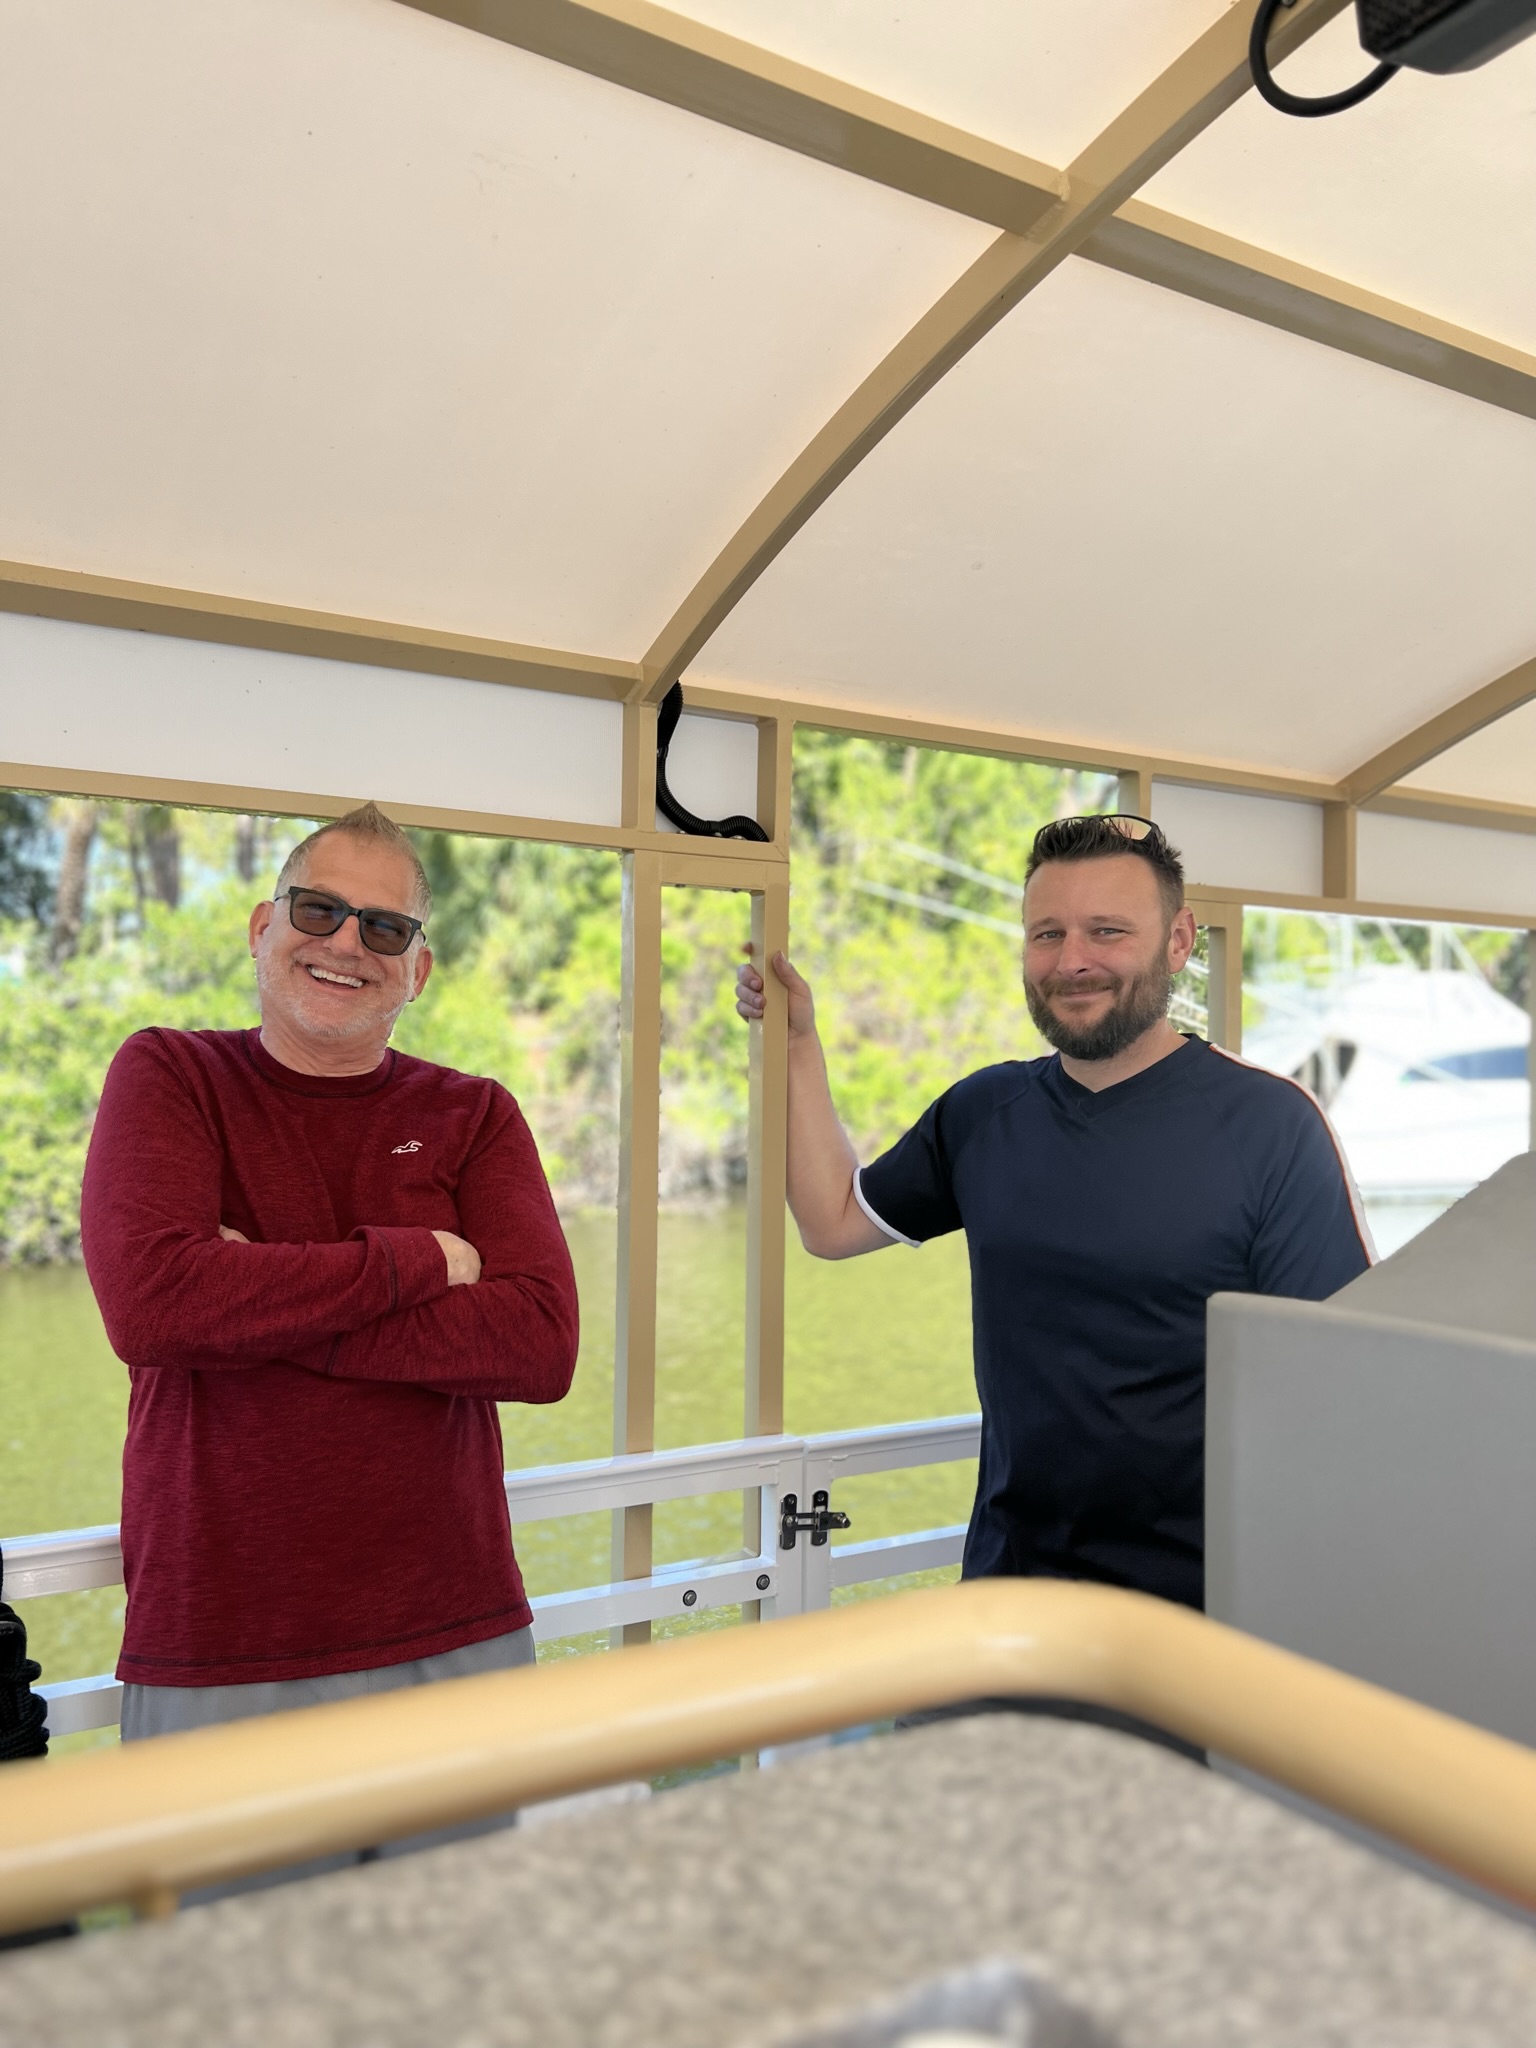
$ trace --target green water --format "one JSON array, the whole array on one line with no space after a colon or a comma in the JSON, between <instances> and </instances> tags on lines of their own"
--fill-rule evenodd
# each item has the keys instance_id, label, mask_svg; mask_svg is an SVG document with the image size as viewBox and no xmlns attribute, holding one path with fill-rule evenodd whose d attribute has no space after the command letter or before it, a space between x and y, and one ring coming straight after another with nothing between
<instances>
[{"instance_id":1,"label":"green water","mask_svg":"<svg viewBox=\"0 0 1536 2048\"><path fill-rule=\"evenodd\" d=\"M956 1236L914 1252L899 1248L834 1265L804 1255L792 1232L787 1281L786 1427L797 1435L963 1412L976 1406L969 1359L969 1306L963 1240ZM83 1270L67 1267L0 1270L0 1533L19 1534L117 1521L127 1376L109 1349ZM745 1220L740 1210L663 1214L660 1220L657 1439L663 1447L738 1437L742 1428ZM567 1221L583 1309L583 1344L572 1394L555 1408L503 1407L502 1419L510 1468L606 1456L611 1449L615 1231L612 1217L587 1215ZM121 1587L20 1603L32 1649L52 1682L111 1669L122 1629ZM969 1509L973 1472L966 1466L939 1466L848 1482L837 1492L861 1539L962 1520ZM539 1595L608 1577L609 1516L602 1514L520 1526L515 1541L531 1593ZM659 1504L654 1528L657 1562L730 1553L740 1547L740 1495Z\"/></svg>"}]
</instances>

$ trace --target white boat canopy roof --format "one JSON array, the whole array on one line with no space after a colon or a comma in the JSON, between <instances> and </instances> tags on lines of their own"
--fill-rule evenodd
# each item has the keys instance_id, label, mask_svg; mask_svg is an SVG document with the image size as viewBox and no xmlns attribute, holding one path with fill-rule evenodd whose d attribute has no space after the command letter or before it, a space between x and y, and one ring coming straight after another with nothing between
<instances>
[{"instance_id":1,"label":"white boat canopy roof","mask_svg":"<svg viewBox=\"0 0 1536 2048\"><path fill-rule=\"evenodd\" d=\"M653 703L671 682L845 712L1029 735L1089 762L1145 757L1193 780L1323 801L1394 799L1442 819L1490 806L1523 830L1536 816L1536 405L1536 39L1472 74L1400 77L1369 103L1322 123L1284 119L1246 90L1246 0L698 0L675 12L631 0L7 0L0 12L0 540L6 609L126 625L196 617L324 617L428 649L419 666ZM1359 76L1364 61L1342 0L1302 0L1279 21L1293 90L1322 90Z\"/></svg>"}]
</instances>

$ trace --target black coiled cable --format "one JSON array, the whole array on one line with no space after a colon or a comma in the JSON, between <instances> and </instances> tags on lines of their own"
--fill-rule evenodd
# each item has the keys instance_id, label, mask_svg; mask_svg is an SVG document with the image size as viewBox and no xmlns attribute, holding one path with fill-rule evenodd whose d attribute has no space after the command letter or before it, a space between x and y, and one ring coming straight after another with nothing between
<instances>
[{"instance_id":1,"label":"black coiled cable","mask_svg":"<svg viewBox=\"0 0 1536 2048\"><path fill-rule=\"evenodd\" d=\"M1294 0L1260 0L1251 30L1249 50L1250 68L1256 89L1270 105L1287 114L1307 118L1329 115L1355 106L1376 92L1401 68L1384 60L1371 73L1351 87L1333 94L1314 97L1303 97L1290 93L1276 82L1269 66L1267 44L1270 27L1281 5L1292 5Z\"/></svg>"},{"instance_id":2,"label":"black coiled cable","mask_svg":"<svg viewBox=\"0 0 1536 2048\"><path fill-rule=\"evenodd\" d=\"M657 730L656 804L664 816L681 832L694 835L739 839L767 843L770 836L758 822L740 814L717 821L702 820L686 809L671 793L667 780L668 751L683 710L682 684L675 682L659 705Z\"/></svg>"}]
</instances>

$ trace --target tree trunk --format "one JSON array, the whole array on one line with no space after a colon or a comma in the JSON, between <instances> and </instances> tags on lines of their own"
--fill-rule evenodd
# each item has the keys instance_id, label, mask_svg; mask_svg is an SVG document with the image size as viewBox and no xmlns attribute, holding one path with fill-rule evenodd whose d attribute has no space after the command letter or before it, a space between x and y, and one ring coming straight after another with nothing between
<instances>
[{"instance_id":1,"label":"tree trunk","mask_svg":"<svg viewBox=\"0 0 1536 2048\"><path fill-rule=\"evenodd\" d=\"M50 953L55 964L67 961L77 953L87 905L90 860L98 823L98 806L89 802L72 802L66 806L66 829L58 880Z\"/></svg>"},{"instance_id":2,"label":"tree trunk","mask_svg":"<svg viewBox=\"0 0 1536 2048\"><path fill-rule=\"evenodd\" d=\"M126 848L134 889L137 926L142 930L145 919L145 905L148 893L144 870L143 821L143 806L125 806L119 815L126 837Z\"/></svg>"},{"instance_id":3,"label":"tree trunk","mask_svg":"<svg viewBox=\"0 0 1536 2048\"><path fill-rule=\"evenodd\" d=\"M249 884L254 881L257 864L257 830L256 819L250 815L239 815L235 821L235 860L237 873L243 883Z\"/></svg>"},{"instance_id":4,"label":"tree trunk","mask_svg":"<svg viewBox=\"0 0 1536 2048\"><path fill-rule=\"evenodd\" d=\"M151 892L157 900L174 910L179 906L181 891L181 855L179 831L174 812L162 805L145 806L142 812L143 844L150 872Z\"/></svg>"}]
</instances>

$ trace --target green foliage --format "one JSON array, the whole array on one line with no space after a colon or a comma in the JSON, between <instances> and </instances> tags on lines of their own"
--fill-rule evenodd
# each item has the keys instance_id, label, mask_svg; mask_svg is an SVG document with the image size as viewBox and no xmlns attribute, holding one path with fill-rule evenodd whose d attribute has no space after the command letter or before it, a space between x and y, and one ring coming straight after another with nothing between
<instances>
[{"instance_id":1,"label":"green foliage","mask_svg":"<svg viewBox=\"0 0 1536 2048\"><path fill-rule=\"evenodd\" d=\"M79 1187L89 1135L105 1071L120 1043L133 1032L153 1024L184 1028L238 1028L254 1021L255 1009L249 962L242 943L231 947L230 934L243 932L247 896L238 883L223 883L176 913L151 903L131 944L104 933L103 942L56 968L47 967L44 939L13 924L0 929L0 951L12 945L24 955L24 972L0 985L0 1250L8 1260L27 1262L77 1256Z\"/></svg>"},{"instance_id":2,"label":"green foliage","mask_svg":"<svg viewBox=\"0 0 1536 2048\"><path fill-rule=\"evenodd\" d=\"M1053 817L1112 807L1114 786L1107 778L1008 759L967 755L819 733L797 736L794 793L792 936L794 962L812 983L839 1111L864 1156L893 1140L924 1105L962 1074L1000 1059L1034 1056L1043 1049L1023 1003L1020 966L1020 889L1034 830Z\"/></svg>"},{"instance_id":3,"label":"green foliage","mask_svg":"<svg viewBox=\"0 0 1536 2048\"><path fill-rule=\"evenodd\" d=\"M435 971L421 1002L403 1016L394 1040L402 1050L464 1071L494 1075L516 1094L535 1131L551 1181L570 1205L611 1201L618 1167L618 993L620 977L619 861L610 854L556 846L489 841L432 832L418 839L435 895L430 931Z\"/></svg>"}]
</instances>

